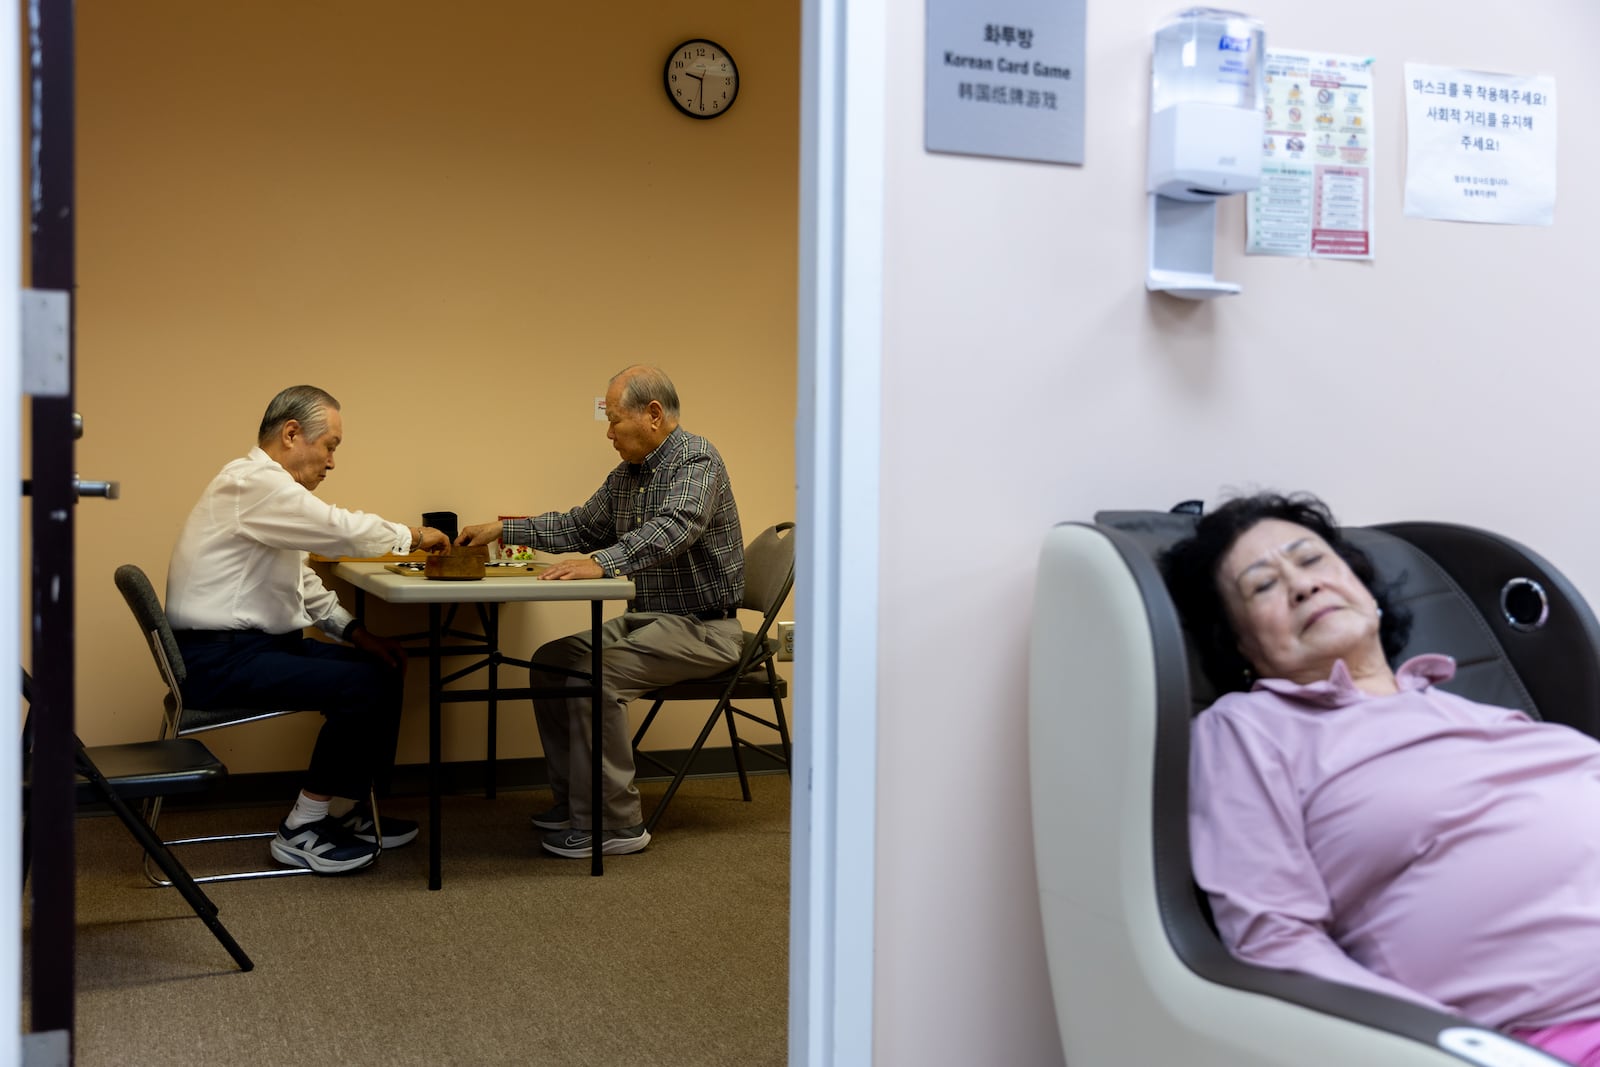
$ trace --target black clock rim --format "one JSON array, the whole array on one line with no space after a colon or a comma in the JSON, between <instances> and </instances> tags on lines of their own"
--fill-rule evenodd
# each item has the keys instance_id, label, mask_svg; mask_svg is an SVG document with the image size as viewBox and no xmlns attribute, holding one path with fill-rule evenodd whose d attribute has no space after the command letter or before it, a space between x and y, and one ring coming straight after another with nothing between
<instances>
[{"instance_id":1,"label":"black clock rim","mask_svg":"<svg viewBox=\"0 0 1600 1067\"><path fill-rule=\"evenodd\" d=\"M737 100L742 80L740 76L737 64L729 50L716 41L706 38L698 37L684 40L671 50L663 67L663 87L669 101L678 113L697 120L707 121L729 113ZM709 45L721 52L726 58L733 70L734 80L734 91L726 107L709 114L698 114L683 107L674 96L669 78L673 59L680 50L696 43Z\"/></svg>"}]
</instances>

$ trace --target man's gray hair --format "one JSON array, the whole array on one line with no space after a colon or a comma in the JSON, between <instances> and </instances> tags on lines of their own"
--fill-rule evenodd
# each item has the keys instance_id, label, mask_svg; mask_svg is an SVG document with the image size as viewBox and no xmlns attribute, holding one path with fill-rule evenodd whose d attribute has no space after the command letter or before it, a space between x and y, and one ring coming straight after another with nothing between
<instances>
[{"instance_id":1,"label":"man's gray hair","mask_svg":"<svg viewBox=\"0 0 1600 1067\"><path fill-rule=\"evenodd\" d=\"M263 446L280 432L285 423L292 419L299 422L308 442L315 442L328 430L328 412L341 410L339 402L326 391L312 385L299 385L284 389L270 402L263 417L258 434L258 444Z\"/></svg>"},{"instance_id":2,"label":"man's gray hair","mask_svg":"<svg viewBox=\"0 0 1600 1067\"><path fill-rule=\"evenodd\" d=\"M620 397L622 410L631 412L641 410L652 401L659 402L666 416L675 421L679 419L679 399L675 387L665 372L655 366L636 366L625 369L612 377L610 384L623 380L624 384Z\"/></svg>"}]
</instances>

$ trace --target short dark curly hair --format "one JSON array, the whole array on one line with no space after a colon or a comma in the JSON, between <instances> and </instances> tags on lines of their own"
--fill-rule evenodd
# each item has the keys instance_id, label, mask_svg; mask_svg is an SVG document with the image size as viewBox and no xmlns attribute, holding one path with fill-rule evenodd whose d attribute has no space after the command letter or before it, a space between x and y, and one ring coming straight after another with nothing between
<instances>
[{"instance_id":1,"label":"short dark curly hair","mask_svg":"<svg viewBox=\"0 0 1600 1067\"><path fill-rule=\"evenodd\" d=\"M1186 630L1196 645L1203 669L1218 693L1246 689L1251 665L1238 649L1239 638L1228 615L1217 581L1217 569L1240 536L1262 521L1275 518L1302 526L1320 536L1350 567L1375 598L1380 609L1380 638L1384 654L1392 661L1405 647L1412 621L1410 613L1392 600L1396 585L1379 580L1369 555L1345 538L1327 505L1313 494L1262 492L1232 499L1200 518L1192 535L1172 545L1160 558L1161 569Z\"/></svg>"}]
</instances>

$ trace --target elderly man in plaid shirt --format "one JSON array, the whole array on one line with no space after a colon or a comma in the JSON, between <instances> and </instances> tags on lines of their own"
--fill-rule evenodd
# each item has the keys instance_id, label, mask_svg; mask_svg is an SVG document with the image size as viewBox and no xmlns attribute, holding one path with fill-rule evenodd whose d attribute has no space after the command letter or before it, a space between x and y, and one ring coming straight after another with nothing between
<instances>
[{"instance_id":1,"label":"elderly man in plaid shirt","mask_svg":"<svg viewBox=\"0 0 1600 1067\"><path fill-rule=\"evenodd\" d=\"M605 623L602 634L603 812L592 813L589 699L538 699L533 702L556 803L531 819L547 851L570 858L588 857L597 827L605 854L633 853L647 847L626 713L630 701L659 686L712 674L736 664L743 649L743 628L736 615L744 590L743 537L726 466L713 444L679 426L679 397L669 377L657 367L632 366L612 377L606 394L607 436L623 460L588 501L573 510L467 526L457 543L482 546L496 540L557 553L583 552L587 557L559 561L541 575L541 581L625 575L634 581L637 593L626 614ZM530 684L558 686L574 680L567 674L539 670L540 665L586 672L591 658L591 634L587 630L543 645L533 656Z\"/></svg>"}]
</instances>

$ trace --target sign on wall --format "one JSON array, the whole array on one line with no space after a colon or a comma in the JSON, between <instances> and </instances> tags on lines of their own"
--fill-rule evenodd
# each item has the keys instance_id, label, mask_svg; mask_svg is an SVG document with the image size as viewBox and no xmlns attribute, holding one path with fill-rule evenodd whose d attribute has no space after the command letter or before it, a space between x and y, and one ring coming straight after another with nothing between
<instances>
[{"instance_id":1,"label":"sign on wall","mask_svg":"<svg viewBox=\"0 0 1600 1067\"><path fill-rule=\"evenodd\" d=\"M1085 0L927 0L926 150L1080 165L1083 161Z\"/></svg>"},{"instance_id":2,"label":"sign on wall","mask_svg":"<svg viewBox=\"0 0 1600 1067\"><path fill-rule=\"evenodd\" d=\"M1407 123L1407 168L1404 209L1407 216L1471 222L1551 225L1556 192L1557 108L1555 78L1546 76L1517 76L1407 63L1405 67Z\"/></svg>"},{"instance_id":3,"label":"sign on wall","mask_svg":"<svg viewBox=\"0 0 1600 1067\"><path fill-rule=\"evenodd\" d=\"M1274 49L1267 52L1264 65L1267 92L1261 187L1247 194L1247 253L1353 259L1374 259L1374 197L1375 125L1372 58Z\"/></svg>"}]
</instances>

